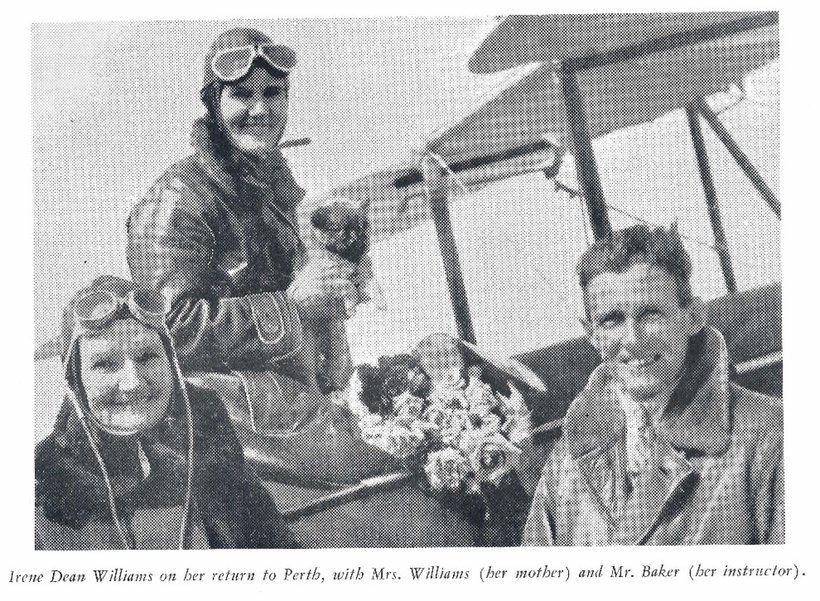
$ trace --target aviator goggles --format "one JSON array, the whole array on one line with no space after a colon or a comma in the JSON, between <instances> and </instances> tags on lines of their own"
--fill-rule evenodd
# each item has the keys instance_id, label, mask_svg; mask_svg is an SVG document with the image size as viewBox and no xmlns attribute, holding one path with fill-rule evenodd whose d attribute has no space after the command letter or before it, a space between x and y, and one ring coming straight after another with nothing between
<instances>
[{"instance_id":1,"label":"aviator goggles","mask_svg":"<svg viewBox=\"0 0 820 601\"><path fill-rule=\"evenodd\" d=\"M74 317L77 324L87 330L98 330L105 327L118 318L131 316L145 325L160 330L165 327L165 301L163 296L157 291L145 288L136 288L123 297L106 290L96 290L83 295L77 300L74 310Z\"/></svg>"},{"instance_id":2,"label":"aviator goggles","mask_svg":"<svg viewBox=\"0 0 820 601\"><path fill-rule=\"evenodd\" d=\"M211 61L211 69L215 76L223 82L234 82L245 76L251 69L254 60L259 56L275 69L288 74L296 65L296 56L293 50L285 46L264 43L255 45L246 45L224 49L216 53Z\"/></svg>"}]
</instances>

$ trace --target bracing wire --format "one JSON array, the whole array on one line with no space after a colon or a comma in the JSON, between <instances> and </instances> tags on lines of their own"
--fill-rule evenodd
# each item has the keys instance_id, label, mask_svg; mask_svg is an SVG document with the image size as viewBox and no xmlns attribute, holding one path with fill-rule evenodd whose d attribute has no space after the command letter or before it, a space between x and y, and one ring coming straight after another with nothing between
<instances>
[{"instance_id":1,"label":"bracing wire","mask_svg":"<svg viewBox=\"0 0 820 601\"><path fill-rule=\"evenodd\" d=\"M579 202L578 204L582 222L585 240L586 245L589 246L592 244L589 229L588 220L588 216L583 198L579 194L578 198Z\"/></svg>"},{"instance_id":2,"label":"bracing wire","mask_svg":"<svg viewBox=\"0 0 820 601\"><path fill-rule=\"evenodd\" d=\"M569 199L578 198L582 214L582 222L584 230L585 239L588 246L591 244L591 240L582 192L556 179L553 180L556 191L563 191ZM459 176L453 171L442 157L430 151L429 156L435 160L452 178L463 193L469 193L469 190ZM661 225L634 214L616 205L605 203L608 208L638 222L655 227L662 227ZM706 242L695 237L679 232L681 237L701 246L709 249L717 253L725 246L719 244Z\"/></svg>"},{"instance_id":3,"label":"bracing wire","mask_svg":"<svg viewBox=\"0 0 820 601\"><path fill-rule=\"evenodd\" d=\"M609 203L605 203L606 207L618 213L643 224L655 227L664 227L660 224L643 218L615 205ZM564 191L567 195L569 199L578 198L583 200L583 194L582 192L556 180L556 190ZM681 237L701 246L708 248L717 253L723 245L705 242L695 237L678 232ZM586 233L586 221L584 221L585 231Z\"/></svg>"}]
</instances>

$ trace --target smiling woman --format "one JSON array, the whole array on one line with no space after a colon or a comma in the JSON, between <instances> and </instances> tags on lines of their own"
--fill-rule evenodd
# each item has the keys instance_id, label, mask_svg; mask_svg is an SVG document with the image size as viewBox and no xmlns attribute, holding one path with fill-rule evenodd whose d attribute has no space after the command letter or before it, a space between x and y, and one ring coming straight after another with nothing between
<instances>
[{"instance_id":1,"label":"smiling woman","mask_svg":"<svg viewBox=\"0 0 820 601\"><path fill-rule=\"evenodd\" d=\"M133 434L156 425L166 415L171 401L173 384L171 364L158 333L137 321L131 318L115 321L105 328L84 337L80 342L81 369L83 386L91 415L100 428L112 434Z\"/></svg>"},{"instance_id":2,"label":"smiling woman","mask_svg":"<svg viewBox=\"0 0 820 601\"><path fill-rule=\"evenodd\" d=\"M262 157L277 150L287 121L288 93L287 81L284 76L279 77L268 69L254 67L245 78L235 84L226 87L222 90L219 115L222 120L222 127L233 146L249 154Z\"/></svg>"},{"instance_id":3,"label":"smiling woman","mask_svg":"<svg viewBox=\"0 0 820 601\"><path fill-rule=\"evenodd\" d=\"M239 431L265 447L273 462L290 466L295 456L299 465L287 474L292 478L314 482L352 482L380 473L393 462L387 455L367 447L338 409L321 393L344 388L353 370L344 324L347 314L343 301L354 288L352 262L329 256L318 269L299 269L307 263L307 251L299 236L295 209L304 196L279 148L288 115L289 73L297 64L294 52L256 29L234 28L219 35L205 56L203 81L199 94L207 113L194 122L194 153L169 167L133 209L128 222L128 262L134 279L145 287L161 291L168 302L167 322L178 349L182 370L203 375L202 384L213 388L231 410ZM239 391L221 385L226 375L242 384ZM336 449L324 449L327 438L338 442Z\"/></svg>"},{"instance_id":4,"label":"smiling woman","mask_svg":"<svg viewBox=\"0 0 820 601\"><path fill-rule=\"evenodd\" d=\"M434 229L414 148L429 151L449 193L452 228L477 342L486 357L500 357L493 384L526 368L544 391L522 390L540 433L522 483L529 496L570 401L582 388L599 357L579 336L576 308L580 293L570 266L589 243L583 193L578 197L560 83L548 62L491 76L469 74L466 63L487 23L454 19L306 19L259 22L220 22L170 22L37 25L33 32L36 336L41 339L65 299L88 274L128 269L141 286L160 291L168 303L167 323L187 381L211 392L190 400L207 414L215 398L232 421L247 459L264 471L265 482L303 546L450 546L517 542L527 495L499 494L484 507L441 498L407 482L402 464L369 445L339 405L346 379L343 367L406 351L430 331L452 332L454 308L447 298L449 274L437 251L440 229ZM698 293L710 299L724 292L710 230L697 176L684 113L663 115L668 103L643 94L663 88L640 77L625 80L626 102L615 102L604 70L580 78L589 109L600 108L594 148L614 227L638 220L665 224L677 219L691 241ZM595 278L592 321L602 351L635 392L673 385L680 377L682 308L669 292L669 273L643 278L628 270ZM123 321L82 339L79 350L89 421L106 441L125 431L159 428L178 406L162 394L162 359L145 348L128 348L129 335L139 339L139 321ZM322 189L351 196L372 225L373 263L385 276L386 311L371 303L346 321L340 301L351 277L345 270L301 272L304 249L295 220L313 208L301 185L323 200ZM767 221L758 228L745 203L727 202L722 208L729 232L743 225L744 237L728 235L739 283L749 287L779 279L779 227ZM740 324L727 346L735 363L781 358L779 285L752 296L777 311L748 313L745 300L716 304L720 324ZM720 113L721 121L753 138L755 166L777 176L777 112L759 104L779 81L770 69L763 85L742 88L748 99ZM38 365L36 377L38 441L51 430L57 375ZM442 353L423 365L434 380L457 385L469 372L457 354ZM334 331L342 345L321 350L311 374L299 359L311 334ZM756 192L736 184L715 162L716 187L736 201ZM494 474L505 465L497 448L471 454L481 473ZM607 38L607 18L585 15L578 36ZM651 59L647 71L676 83L677 63ZM611 302L637 280L653 284L628 305ZM469 426L494 425L497 411L485 419L492 397L482 395L474 405L483 412ZM282 152L291 136L310 136L312 147ZM460 464L445 456L439 462L443 481ZM129 466L139 475L143 459L138 446ZM672 86L672 96L688 96L691 86ZM712 60L695 77L711 80ZM401 444L409 436L397 428L390 436ZM122 260L128 211L127 268ZM421 405L413 399L404 406L414 415ZM783 363L762 364L777 375ZM52 442L68 430L60 421ZM527 351L515 365L505 357ZM186 146L194 118L193 149ZM759 252L760 239L774 251ZM737 252L742 240L753 249Z\"/></svg>"},{"instance_id":5,"label":"smiling woman","mask_svg":"<svg viewBox=\"0 0 820 601\"><path fill-rule=\"evenodd\" d=\"M37 548L56 550L127 548L150 549L294 546L262 484L245 468L241 447L223 406L214 394L184 383L171 338L164 323L163 299L157 292L139 288L120 278L101 277L76 295L64 314L62 350L67 397L51 435L38 444L35 455L36 496L35 537Z\"/></svg>"}]
</instances>

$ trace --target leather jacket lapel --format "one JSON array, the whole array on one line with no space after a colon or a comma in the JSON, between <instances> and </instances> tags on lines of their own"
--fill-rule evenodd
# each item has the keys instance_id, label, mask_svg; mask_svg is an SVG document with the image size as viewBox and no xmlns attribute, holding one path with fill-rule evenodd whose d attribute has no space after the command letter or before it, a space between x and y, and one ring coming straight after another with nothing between
<instances>
[{"instance_id":1,"label":"leather jacket lapel","mask_svg":"<svg viewBox=\"0 0 820 601\"><path fill-rule=\"evenodd\" d=\"M691 486L697 479L697 475L688 461L670 447L659 457L658 464L648 472L640 475L633 480L633 489L627 504L626 515L632 519L622 520L623 527L630 529L623 532L623 539L626 544L644 544L666 513L668 508L679 504L691 491Z\"/></svg>"},{"instance_id":2,"label":"leather jacket lapel","mask_svg":"<svg viewBox=\"0 0 820 601\"><path fill-rule=\"evenodd\" d=\"M714 455L724 452L730 442L728 361L725 343L718 332L708 327L691 339L685 373L657 422L657 433L662 443L656 465L652 470L633 479L631 491L619 487L629 487L624 450L625 432L625 416L610 386L598 391L584 390L569 407L563 426L568 452L575 462L589 492L613 529L613 544L645 544L665 518L685 501L699 481L699 474L685 457L690 452Z\"/></svg>"},{"instance_id":3,"label":"leather jacket lapel","mask_svg":"<svg viewBox=\"0 0 820 601\"><path fill-rule=\"evenodd\" d=\"M684 376L674 392L670 401L658 420L658 432L677 449L712 455L716 455L725 451L730 441L728 353L722 334L708 327L691 339Z\"/></svg>"}]
</instances>

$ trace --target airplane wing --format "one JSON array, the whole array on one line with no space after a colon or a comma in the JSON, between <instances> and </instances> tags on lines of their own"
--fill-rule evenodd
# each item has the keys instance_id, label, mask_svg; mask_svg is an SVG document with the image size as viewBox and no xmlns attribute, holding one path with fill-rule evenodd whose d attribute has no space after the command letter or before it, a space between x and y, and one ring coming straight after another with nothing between
<instances>
[{"instance_id":1,"label":"airplane wing","mask_svg":"<svg viewBox=\"0 0 820 601\"><path fill-rule=\"evenodd\" d=\"M505 18L482 44L470 60L472 71L486 72L500 68L517 67L509 79L457 122L433 134L424 149L435 154L457 174L450 199L458 198L460 192L471 192L494 181L539 170L549 170L564 149L572 149L561 87L552 62L539 62L581 57L593 51L607 52L629 43L640 43L664 34L685 35L694 28L725 24L738 18L753 19L757 13L695 13L678 15L553 15ZM774 24L672 50L662 50L613 66L588 69L578 74L578 82L585 102L591 137L596 138L620 129L652 121L695 100L722 92L741 83L745 75L779 58L778 25ZM414 164L403 164L371 174L337 188L332 192L369 205L374 240L378 241L415 226L429 217L420 175ZM312 204L306 201L302 210L310 210Z\"/></svg>"},{"instance_id":2,"label":"airplane wing","mask_svg":"<svg viewBox=\"0 0 820 601\"><path fill-rule=\"evenodd\" d=\"M591 138L597 138L620 129L652 121L695 100L721 92L741 83L745 75L777 59L779 54L778 25L766 27L691 46L654 53L644 57L610 66L595 68L578 73L578 82L585 104ZM450 130L448 140L459 141L472 136L482 140L493 137L505 144L507 140L550 135L565 147L571 144L563 96L552 63L539 67Z\"/></svg>"},{"instance_id":3,"label":"airplane wing","mask_svg":"<svg viewBox=\"0 0 820 601\"><path fill-rule=\"evenodd\" d=\"M468 66L471 72L479 74L493 73L526 63L547 63L599 55L673 36L684 37L704 28L727 28L738 22L767 24L776 19L776 13L756 12L697 12L699 13L597 14L514 15L505 18L487 35L469 60Z\"/></svg>"},{"instance_id":4,"label":"airplane wing","mask_svg":"<svg viewBox=\"0 0 820 601\"><path fill-rule=\"evenodd\" d=\"M544 169L553 165L560 150L556 144L544 138L498 145L493 149L486 147L471 153L469 145L456 148L445 146L451 139L445 135L440 144L428 143L428 151L438 156L457 177L451 179L451 199L473 192L493 182L511 177ZM344 196L359 203L369 203L373 241L385 239L397 233L411 228L430 217L429 207L424 194L423 181L418 166L411 164L406 164L373 173L333 190L332 194ZM306 201L304 210L310 210L312 203Z\"/></svg>"}]
</instances>

